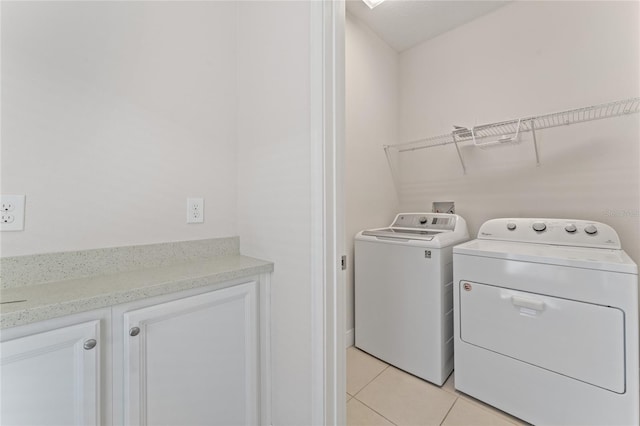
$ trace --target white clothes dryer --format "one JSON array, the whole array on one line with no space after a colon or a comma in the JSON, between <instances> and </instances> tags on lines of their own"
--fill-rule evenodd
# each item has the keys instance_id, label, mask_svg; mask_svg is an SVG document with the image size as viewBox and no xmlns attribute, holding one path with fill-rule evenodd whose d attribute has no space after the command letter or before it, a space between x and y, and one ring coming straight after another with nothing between
<instances>
[{"instance_id":1,"label":"white clothes dryer","mask_svg":"<svg viewBox=\"0 0 640 426\"><path fill-rule=\"evenodd\" d=\"M508 218L490 220L481 226L477 239L454 247L455 385L457 389L528 422L545 425L639 425L638 267L622 249L618 235L610 226L600 223L580 220Z\"/></svg>"},{"instance_id":2,"label":"white clothes dryer","mask_svg":"<svg viewBox=\"0 0 640 426\"><path fill-rule=\"evenodd\" d=\"M452 246L469 239L466 223L462 217L452 214L416 213L400 213L389 227L362 231L355 238L355 345L362 350L399 368L441 386L453 370L453 306L452 283Z\"/></svg>"}]
</instances>

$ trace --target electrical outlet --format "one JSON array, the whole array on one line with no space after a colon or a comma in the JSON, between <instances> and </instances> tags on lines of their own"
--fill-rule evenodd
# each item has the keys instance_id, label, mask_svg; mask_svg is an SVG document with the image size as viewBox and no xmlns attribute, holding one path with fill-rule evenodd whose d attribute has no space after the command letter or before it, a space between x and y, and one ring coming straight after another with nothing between
<instances>
[{"instance_id":1,"label":"electrical outlet","mask_svg":"<svg viewBox=\"0 0 640 426\"><path fill-rule=\"evenodd\" d=\"M187 223L204 223L204 198L187 198Z\"/></svg>"},{"instance_id":2,"label":"electrical outlet","mask_svg":"<svg viewBox=\"0 0 640 426\"><path fill-rule=\"evenodd\" d=\"M25 199L25 195L1 195L0 216L0 231L22 231L24 227Z\"/></svg>"}]
</instances>

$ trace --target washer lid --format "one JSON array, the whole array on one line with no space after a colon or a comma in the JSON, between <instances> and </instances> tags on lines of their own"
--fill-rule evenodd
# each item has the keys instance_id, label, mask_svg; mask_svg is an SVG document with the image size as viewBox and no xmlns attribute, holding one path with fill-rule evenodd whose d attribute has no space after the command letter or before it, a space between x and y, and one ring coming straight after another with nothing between
<instances>
[{"instance_id":1,"label":"washer lid","mask_svg":"<svg viewBox=\"0 0 640 426\"><path fill-rule=\"evenodd\" d=\"M405 240L407 239L431 241L435 235L439 234L442 231L436 231L413 229L391 228L384 228L382 229L366 230L362 232L362 235L373 236L387 238L401 239Z\"/></svg>"},{"instance_id":2,"label":"washer lid","mask_svg":"<svg viewBox=\"0 0 640 426\"><path fill-rule=\"evenodd\" d=\"M454 254L476 256L535 263L549 264L587 269L591 269L624 273L638 274L638 269L636 264L623 250L568 246L507 241L477 239L453 247Z\"/></svg>"},{"instance_id":3,"label":"washer lid","mask_svg":"<svg viewBox=\"0 0 640 426\"><path fill-rule=\"evenodd\" d=\"M412 245L427 243L428 247L438 248L447 247L469 239L466 221L461 217L455 214L431 213L401 213L397 215L391 225L385 228L378 228L361 231L356 235L356 239L369 240L378 240L395 243L404 243Z\"/></svg>"}]
</instances>

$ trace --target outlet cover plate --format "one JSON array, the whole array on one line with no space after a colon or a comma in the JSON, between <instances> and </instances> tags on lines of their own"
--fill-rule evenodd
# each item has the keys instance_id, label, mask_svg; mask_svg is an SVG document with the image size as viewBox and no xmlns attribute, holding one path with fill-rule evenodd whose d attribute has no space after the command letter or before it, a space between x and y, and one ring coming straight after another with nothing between
<instances>
[{"instance_id":1,"label":"outlet cover plate","mask_svg":"<svg viewBox=\"0 0 640 426\"><path fill-rule=\"evenodd\" d=\"M187 224L200 223L204 222L204 198L191 198L187 198Z\"/></svg>"},{"instance_id":2,"label":"outlet cover plate","mask_svg":"<svg viewBox=\"0 0 640 426\"><path fill-rule=\"evenodd\" d=\"M25 199L25 195L1 195L0 222L0 231L20 231L24 230Z\"/></svg>"}]
</instances>

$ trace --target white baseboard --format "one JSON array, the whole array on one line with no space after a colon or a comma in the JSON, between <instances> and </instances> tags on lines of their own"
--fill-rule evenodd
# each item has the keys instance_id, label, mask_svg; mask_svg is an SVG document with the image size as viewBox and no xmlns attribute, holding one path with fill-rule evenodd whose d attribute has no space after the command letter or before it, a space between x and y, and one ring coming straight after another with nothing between
<instances>
[{"instance_id":1,"label":"white baseboard","mask_svg":"<svg viewBox=\"0 0 640 426\"><path fill-rule=\"evenodd\" d=\"M355 337L354 330L353 328L346 331L345 339L345 345L347 348L355 345Z\"/></svg>"}]
</instances>

